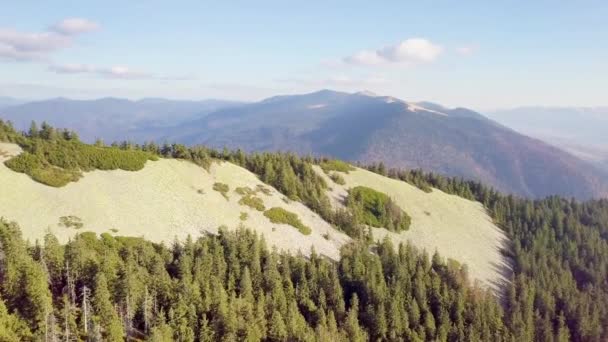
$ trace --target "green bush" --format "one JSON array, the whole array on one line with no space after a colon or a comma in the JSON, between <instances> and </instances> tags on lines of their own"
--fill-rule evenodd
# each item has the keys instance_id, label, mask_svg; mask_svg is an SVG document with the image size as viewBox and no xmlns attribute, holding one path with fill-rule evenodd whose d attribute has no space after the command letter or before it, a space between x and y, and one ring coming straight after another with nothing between
<instances>
[{"instance_id":1,"label":"green bush","mask_svg":"<svg viewBox=\"0 0 608 342\"><path fill-rule=\"evenodd\" d=\"M264 186L265 185L259 184L256 187L256 192L261 192L266 195L271 195L271 190Z\"/></svg>"},{"instance_id":2,"label":"green bush","mask_svg":"<svg viewBox=\"0 0 608 342\"><path fill-rule=\"evenodd\" d=\"M260 198L250 194L241 198L239 202L239 204L248 206L259 211L264 211L265 207L263 202Z\"/></svg>"},{"instance_id":3,"label":"green bush","mask_svg":"<svg viewBox=\"0 0 608 342\"><path fill-rule=\"evenodd\" d=\"M61 216L59 220L59 225L68 228L81 229L84 225L79 217L75 216Z\"/></svg>"},{"instance_id":4,"label":"green bush","mask_svg":"<svg viewBox=\"0 0 608 342\"><path fill-rule=\"evenodd\" d=\"M343 177L337 173L333 172L335 173L330 174L330 179L335 183L339 185L345 185L346 183Z\"/></svg>"},{"instance_id":5,"label":"green bush","mask_svg":"<svg viewBox=\"0 0 608 342\"><path fill-rule=\"evenodd\" d=\"M213 190L214 190L221 193L224 198L226 198L227 201L229 198L227 194L229 191L229 187L227 184L223 183L216 182L213 186Z\"/></svg>"},{"instance_id":6,"label":"green bush","mask_svg":"<svg viewBox=\"0 0 608 342\"><path fill-rule=\"evenodd\" d=\"M287 224L292 226L296 228L304 235L311 235L311 229L303 224L295 213L290 212L282 208L278 207L274 207L264 212L264 215L273 223Z\"/></svg>"},{"instance_id":7,"label":"green bush","mask_svg":"<svg viewBox=\"0 0 608 342\"><path fill-rule=\"evenodd\" d=\"M84 144L76 140L67 140L60 138L49 140L37 138L30 138L20 144L25 152L5 162L5 165L14 171L27 174L36 181L50 186L59 187L78 180L82 175L82 171L103 170L113 170L120 169L128 171L137 171L143 168L146 161L155 157L151 153L138 150L124 150L114 147L102 147Z\"/></svg>"},{"instance_id":8,"label":"green bush","mask_svg":"<svg viewBox=\"0 0 608 342\"><path fill-rule=\"evenodd\" d=\"M237 187L235 190L236 193L243 196L246 195L254 194L255 192L249 187Z\"/></svg>"},{"instance_id":9,"label":"green bush","mask_svg":"<svg viewBox=\"0 0 608 342\"><path fill-rule=\"evenodd\" d=\"M239 217L241 221L246 221L248 217L248 214L245 212L241 212L240 215L240 217Z\"/></svg>"},{"instance_id":10,"label":"green bush","mask_svg":"<svg viewBox=\"0 0 608 342\"><path fill-rule=\"evenodd\" d=\"M356 170L353 166L345 162L338 160L329 160L321 163L320 166L323 170L325 173L329 174L330 171L335 171L347 173L350 171L352 171Z\"/></svg>"},{"instance_id":11,"label":"green bush","mask_svg":"<svg viewBox=\"0 0 608 342\"><path fill-rule=\"evenodd\" d=\"M346 200L347 206L352 210L358 221L373 227L383 227L393 231L400 231L409 229L411 222L411 217L395 204L388 195L367 187L358 186L349 190L349 194Z\"/></svg>"}]
</instances>

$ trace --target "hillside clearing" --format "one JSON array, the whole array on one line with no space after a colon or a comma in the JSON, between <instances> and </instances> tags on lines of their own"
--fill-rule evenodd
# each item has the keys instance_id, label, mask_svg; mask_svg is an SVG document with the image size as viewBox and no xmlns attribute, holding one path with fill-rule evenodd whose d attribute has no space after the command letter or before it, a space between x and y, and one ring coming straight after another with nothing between
<instances>
[{"instance_id":1,"label":"hillside clearing","mask_svg":"<svg viewBox=\"0 0 608 342\"><path fill-rule=\"evenodd\" d=\"M388 236L396 243L410 241L417 247L425 249L430 255L436 250L444 257L456 260L467 265L471 277L480 281L483 285L496 290L505 282L510 271L509 261L501 254L501 250L508 240L503 231L493 224L492 220L481 203L472 201L434 189L427 193L405 182L385 177L360 168L341 174L347 184L343 186L332 182L319 166L315 166L315 171L331 185L328 195L335 206L342 207L350 188L357 186L366 186L389 195L399 206L411 216L411 225L408 231L397 233L381 228L372 228L374 238L380 240Z\"/></svg>"},{"instance_id":2,"label":"hillside clearing","mask_svg":"<svg viewBox=\"0 0 608 342\"><path fill-rule=\"evenodd\" d=\"M283 194L263 183L251 172L228 162L214 163L208 171L190 162L173 159L163 159L156 161L148 161L143 169L135 172L118 170L86 172L80 180L60 188L54 188L35 182L29 176L9 170L4 164L5 160L20 153L21 149L16 144L0 143L0 150L5 151L0 158L0 183L2 187L0 199L0 216L18 222L25 237L31 240L41 239L49 228L64 243L74 234L84 231L100 233L118 230L124 236L142 236L153 241L170 243L176 238L183 239L189 234L197 236L204 232L216 233L219 226L224 225L232 229L242 224L263 235L268 243L280 249L308 254L313 245L316 252L334 259L339 258L339 247L351 239L336 230L301 203L292 200L288 205L282 200ZM228 199L213 189L215 183L227 184L231 190L238 187L265 188L268 195L259 196L266 207L281 207L297 214L304 224L311 228L311 234L305 236L289 225L272 223L260 211L238 203L242 196L232 191ZM60 217L78 217L81 229L68 228L59 225ZM247 214L246 222L242 220L242 212ZM324 238L325 233L331 235L330 241Z\"/></svg>"}]
</instances>

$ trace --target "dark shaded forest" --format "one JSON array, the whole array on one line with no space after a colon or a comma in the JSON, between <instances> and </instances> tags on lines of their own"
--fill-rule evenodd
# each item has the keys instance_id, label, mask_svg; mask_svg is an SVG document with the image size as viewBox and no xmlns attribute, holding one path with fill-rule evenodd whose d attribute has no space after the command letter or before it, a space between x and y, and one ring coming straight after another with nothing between
<instances>
[{"instance_id":1,"label":"dark shaded forest","mask_svg":"<svg viewBox=\"0 0 608 342\"><path fill-rule=\"evenodd\" d=\"M558 197L532 200L502 194L480 183L412 170L388 170L381 164L369 166L369 170L411 183L428 192L434 188L483 203L495 221L508 234L513 246L503 252L513 259L514 275L505 290L504 301L468 283L465 266L417 251L412 245L392 246L391 242L373 243L360 218L350 210L333 211L324 190L329 186L312 170L312 164L339 165L327 160L280 153L250 154L179 145L131 144L127 142L106 146L99 141L98 146L123 151L142 151L160 157L187 159L206 168L215 160L226 160L245 167L293 200L300 201L357 240L344 248L338 263L314 255L310 258L271 252L255 234L242 230L201 237L167 247L138 239L84 233L63 246L51 235L33 244L23 241L16 225L4 221L0 225L0 340L102 340L139 339L157 341L231 340L302 341L413 340L470 341L602 341L608 339L608 200L577 201ZM16 142L23 146L35 139L72 139L71 135L58 134L50 138L15 132L9 124L0 123L0 140Z\"/></svg>"}]
</instances>

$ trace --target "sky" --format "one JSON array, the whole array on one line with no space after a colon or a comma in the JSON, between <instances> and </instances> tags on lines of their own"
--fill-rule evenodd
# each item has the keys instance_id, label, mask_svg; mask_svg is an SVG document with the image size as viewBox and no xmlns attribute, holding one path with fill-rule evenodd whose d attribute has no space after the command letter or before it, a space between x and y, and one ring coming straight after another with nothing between
<instances>
[{"instance_id":1,"label":"sky","mask_svg":"<svg viewBox=\"0 0 608 342\"><path fill-rule=\"evenodd\" d=\"M366 90L411 101L432 101L448 106L460 106L483 110L528 105L559 106L608 106L608 1L600 1L241 1L60 1L0 0L0 95L26 99L39 99L59 96L82 99L104 97L198 99L216 98L252 101L279 94L305 93L325 88L350 92Z\"/></svg>"}]
</instances>

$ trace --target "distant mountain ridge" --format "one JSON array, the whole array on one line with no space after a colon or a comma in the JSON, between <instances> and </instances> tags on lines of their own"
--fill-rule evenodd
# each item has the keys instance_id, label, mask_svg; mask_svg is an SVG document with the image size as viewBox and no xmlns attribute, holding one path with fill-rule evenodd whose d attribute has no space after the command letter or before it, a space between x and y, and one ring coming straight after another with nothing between
<instances>
[{"instance_id":1,"label":"distant mountain ridge","mask_svg":"<svg viewBox=\"0 0 608 342\"><path fill-rule=\"evenodd\" d=\"M10 97L2 96L0 96L0 109L21 104L27 102L27 101Z\"/></svg>"},{"instance_id":2,"label":"distant mountain ridge","mask_svg":"<svg viewBox=\"0 0 608 342\"><path fill-rule=\"evenodd\" d=\"M444 174L478 180L492 185L501 190L525 196L539 197L556 194L585 198L606 196L607 176L587 163L565 152L543 142L518 133L497 123L474 111L463 108L450 109L439 105L425 102L408 102L392 97L357 93L353 94L323 90L308 94L276 97L234 108L225 108L173 128L163 139L191 144L204 144L216 147L241 148L248 151L291 151L302 154L324 155L352 161L371 162L382 162L391 167L419 168Z\"/></svg>"},{"instance_id":3,"label":"distant mountain ridge","mask_svg":"<svg viewBox=\"0 0 608 342\"><path fill-rule=\"evenodd\" d=\"M492 111L488 113L490 117L507 126L524 133L541 139L567 151L608 171L608 107L521 107L517 108Z\"/></svg>"},{"instance_id":4,"label":"distant mountain ridge","mask_svg":"<svg viewBox=\"0 0 608 342\"><path fill-rule=\"evenodd\" d=\"M153 98L136 101L112 98L84 101L61 99L33 102L0 109L0 118L12 120L18 128L26 129L32 120L40 122L45 120L54 126L72 128L79 132L84 140L89 141L99 138L109 141L121 140L171 142L243 149L247 151L289 151L301 154L311 154L367 163L382 162L389 167L415 168L482 181L503 191L525 196L540 197L556 194L584 199L608 196L608 177L607 173L566 152L539 140L523 135L492 120L477 112L464 108L448 108L431 102L409 102L394 97L377 95L366 92L348 93L329 90L323 90L307 94L274 96L258 102L246 103L217 100L195 101L177 101Z\"/></svg>"},{"instance_id":5,"label":"distant mountain ridge","mask_svg":"<svg viewBox=\"0 0 608 342\"><path fill-rule=\"evenodd\" d=\"M127 139L136 141L153 140L162 128L174 125L183 121L197 118L224 107L241 105L237 101L211 100L194 101L182 100L172 100L156 98L146 98L135 101L119 98L108 97L94 100L76 100L64 98L57 98L32 102L0 108L0 118L12 121L17 129L27 129L32 121L40 122L45 121L56 127L65 127L76 130L84 141L92 142L97 138L101 138L107 141L123 140Z\"/></svg>"}]
</instances>

